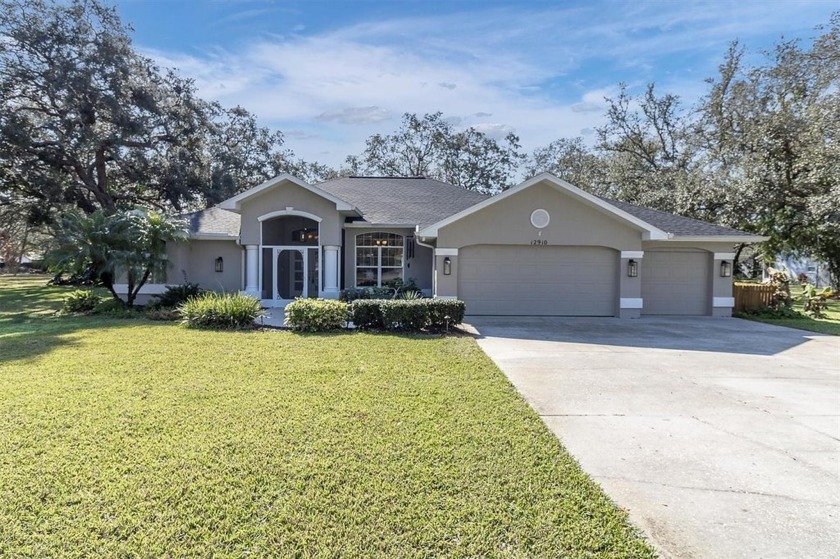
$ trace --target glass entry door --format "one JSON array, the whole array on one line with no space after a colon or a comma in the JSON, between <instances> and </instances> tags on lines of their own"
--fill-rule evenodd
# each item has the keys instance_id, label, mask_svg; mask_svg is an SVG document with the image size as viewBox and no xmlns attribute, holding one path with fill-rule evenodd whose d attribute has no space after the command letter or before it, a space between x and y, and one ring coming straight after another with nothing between
<instances>
[{"instance_id":1,"label":"glass entry door","mask_svg":"<svg viewBox=\"0 0 840 559\"><path fill-rule=\"evenodd\" d=\"M273 299L282 305L299 297L317 297L319 292L318 277L318 248L298 247L283 247L274 249L273 267Z\"/></svg>"}]
</instances>

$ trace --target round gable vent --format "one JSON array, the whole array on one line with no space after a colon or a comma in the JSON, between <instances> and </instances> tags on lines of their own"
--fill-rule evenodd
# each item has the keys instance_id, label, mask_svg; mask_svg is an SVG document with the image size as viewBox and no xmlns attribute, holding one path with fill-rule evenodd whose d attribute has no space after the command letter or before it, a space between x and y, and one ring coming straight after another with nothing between
<instances>
[{"instance_id":1,"label":"round gable vent","mask_svg":"<svg viewBox=\"0 0 840 559\"><path fill-rule=\"evenodd\" d=\"M548 212L544 209L537 209L532 212L530 219L531 224L536 228L540 229L544 228L549 225L550 220L550 216Z\"/></svg>"}]
</instances>

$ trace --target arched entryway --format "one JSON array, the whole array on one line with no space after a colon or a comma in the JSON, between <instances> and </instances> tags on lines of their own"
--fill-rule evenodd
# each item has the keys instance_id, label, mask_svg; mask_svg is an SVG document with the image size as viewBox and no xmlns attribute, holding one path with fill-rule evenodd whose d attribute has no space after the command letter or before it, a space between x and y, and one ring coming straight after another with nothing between
<instances>
[{"instance_id":1,"label":"arched entryway","mask_svg":"<svg viewBox=\"0 0 840 559\"><path fill-rule=\"evenodd\" d=\"M279 215L268 215L261 218L261 235L260 258L261 263L260 286L261 298L265 306L283 306L296 298L317 298L322 290L321 282L320 218L304 213L278 212Z\"/></svg>"}]
</instances>

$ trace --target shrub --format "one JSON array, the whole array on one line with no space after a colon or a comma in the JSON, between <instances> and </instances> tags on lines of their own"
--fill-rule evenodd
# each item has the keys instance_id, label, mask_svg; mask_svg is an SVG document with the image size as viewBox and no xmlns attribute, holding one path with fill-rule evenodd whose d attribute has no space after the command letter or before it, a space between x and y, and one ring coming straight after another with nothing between
<instances>
[{"instance_id":1,"label":"shrub","mask_svg":"<svg viewBox=\"0 0 840 559\"><path fill-rule=\"evenodd\" d=\"M327 299L319 299L299 298L285 306L285 315L288 326L295 330L313 332L333 330L345 327L349 319L349 305L345 302Z\"/></svg>"},{"instance_id":2,"label":"shrub","mask_svg":"<svg viewBox=\"0 0 840 559\"><path fill-rule=\"evenodd\" d=\"M418 331L426 327L429 322L429 316L428 307L423 300L399 300L394 300L382 301L380 307L384 324L386 329L401 329L413 331Z\"/></svg>"},{"instance_id":3,"label":"shrub","mask_svg":"<svg viewBox=\"0 0 840 559\"><path fill-rule=\"evenodd\" d=\"M772 319L795 319L806 318L803 314L790 307L780 306L782 307L774 308L766 307L758 309L746 309L738 312L735 316L742 316L763 318Z\"/></svg>"},{"instance_id":4,"label":"shrub","mask_svg":"<svg viewBox=\"0 0 840 559\"><path fill-rule=\"evenodd\" d=\"M811 284L806 284L803 288L802 297L804 305L804 312L813 318L825 318L825 311L828 306L828 300L835 295L830 287L826 287L821 290Z\"/></svg>"},{"instance_id":5,"label":"shrub","mask_svg":"<svg viewBox=\"0 0 840 559\"><path fill-rule=\"evenodd\" d=\"M350 312L351 320L357 328L366 329L374 328L372 329L384 328L384 326L380 304L384 302L383 300L365 299L359 299L353 301L350 305Z\"/></svg>"},{"instance_id":6,"label":"shrub","mask_svg":"<svg viewBox=\"0 0 840 559\"><path fill-rule=\"evenodd\" d=\"M125 303L112 298L100 302L93 310L92 313L98 315L106 316L112 318L118 318L129 319L138 318L142 315L137 310L126 307Z\"/></svg>"},{"instance_id":7,"label":"shrub","mask_svg":"<svg viewBox=\"0 0 840 559\"><path fill-rule=\"evenodd\" d=\"M398 292L397 288L385 286L383 287L374 287L350 288L340 291L339 300L345 302L352 302L356 300L385 299L393 299Z\"/></svg>"},{"instance_id":8,"label":"shrub","mask_svg":"<svg viewBox=\"0 0 840 559\"><path fill-rule=\"evenodd\" d=\"M409 300L396 299L392 300L356 300L351 305L351 319L358 328L380 328L416 331L423 329L441 329L462 322L465 312L465 305L463 301L457 300L427 299Z\"/></svg>"},{"instance_id":9,"label":"shrub","mask_svg":"<svg viewBox=\"0 0 840 559\"><path fill-rule=\"evenodd\" d=\"M349 288L340 291L339 296L339 301L344 302L350 303L356 300L363 299L370 299L369 294L365 288Z\"/></svg>"},{"instance_id":10,"label":"shrub","mask_svg":"<svg viewBox=\"0 0 840 559\"><path fill-rule=\"evenodd\" d=\"M101 297L90 290L75 290L67 295L64 300L62 310L65 313L91 313L101 301Z\"/></svg>"},{"instance_id":11,"label":"shrub","mask_svg":"<svg viewBox=\"0 0 840 559\"><path fill-rule=\"evenodd\" d=\"M187 282L183 284L167 287L165 292L159 295L155 295L146 307L154 309L163 308L177 308L191 298L197 297L205 291L199 287L199 284Z\"/></svg>"},{"instance_id":12,"label":"shrub","mask_svg":"<svg viewBox=\"0 0 840 559\"><path fill-rule=\"evenodd\" d=\"M463 320L465 315L465 304L463 300L433 299L424 301L428 306L430 327L435 328L447 328L452 325L460 324Z\"/></svg>"},{"instance_id":13,"label":"shrub","mask_svg":"<svg viewBox=\"0 0 840 559\"><path fill-rule=\"evenodd\" d=\"M244 329L253 327L256 319L261 313L260 301L251 297L237 293L233 294L206 292L196 297L189 299L178 308L183 318L183 322L187 327L221 329Z\"/></svg>"},{"instance_id":14,"label":"shrub","mask_svg":"<svg viewBox=\"0 0 840 559\"><path fill-rule=\"evenodd\" d=\"M177 308L158 308L152 307L144 309L146 317L151 320L160 321L177 321L182 319L181 311Z\"/></svg>"}]
</instances>

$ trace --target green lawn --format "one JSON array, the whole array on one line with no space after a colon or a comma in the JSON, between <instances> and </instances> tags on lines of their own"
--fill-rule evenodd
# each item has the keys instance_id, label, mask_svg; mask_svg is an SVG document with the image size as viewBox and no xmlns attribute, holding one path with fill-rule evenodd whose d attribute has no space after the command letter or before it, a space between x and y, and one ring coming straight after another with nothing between
<instances>
[{"instance_id":1,"label":"green lawn","mask_svg":"<svg viewBox=\"0 0 840 559\"><path fill-rule=\"evenodd\" d=\"M840 300L834 300L829 301L829 307L826 313L826 318L822 319L816 319L808 317L779 319L742 314L738 317L757 321L765 323L793 328L831 335L840 336ZM794 297L793 309L804 313L801 299L801 286L797 285L793 285L790 290Z\"/></svg>"},{"instance_id":2,"label":"green lawn","mask_svg":"<svg viewBox=\"0 0 840 559\"><path fill-rule=\"evenodd\" d=\"M275 331L229 332L196 331L152 321L51 316L66 289L41 287L43 280L0 278L0 557L654 557L654 553L627 524L626 517L582 471L471 338L369 334L300 335Z\"/></svg>"}]
</instances>

